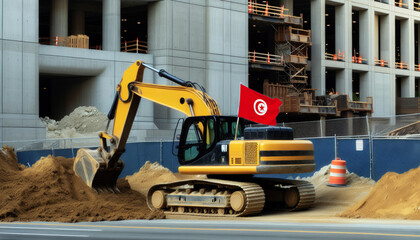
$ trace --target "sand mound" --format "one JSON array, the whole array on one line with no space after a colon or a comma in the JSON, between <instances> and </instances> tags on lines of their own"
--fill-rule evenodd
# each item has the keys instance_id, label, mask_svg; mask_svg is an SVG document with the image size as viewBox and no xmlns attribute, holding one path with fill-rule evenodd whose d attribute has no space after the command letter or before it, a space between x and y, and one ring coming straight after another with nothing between
<instances>
[{"instance_id":1,"label":"sand mound","mask_svg":"<svg viewBox=\"0 0 420 240\"><path fill-rule=\"evenodd\" d=\"M327 186L329 181L330 169L330 165L326 165L316 172L314 174L312 177L304 178L302 179L310 182L314 185L316 194L315 207L316 209L320 210L324 209L329 211L333 215L341 213L345 208L352 205L367 195L376 182L368 178L362 177L354 173L347 172L346 177L347 183L346 187L331 187Z\"/></svg>"},{"instance_id":2,"label":"sand mound","mask_svg":"<svg viewBox=\"0 0 420 240\"><path fill-rule=\"evenodd\" d=\"M393 172L386 173L377 183L368 196L354 205L344 211L340 216L347 217L383 218L414 219L420 219L420 186L418 182L420 178L420 167L402 174L398 174Z\"/></svg>"},{"instance_id":3,"label":"sand mound","mask_svg":"<svg viewBox=\"0 0 420 240\"><path fill-rule=\"evenodd\" d=\"M100 112L99 110L94 107L81 106L77 108L71 113L59 121L56 121L47 117L41 119L44 124L47 128L47 138L63 138L86 137L94 137L98 136L98 131L104 131L108 120L105 114Z\"/></svg>"},{"instance_id":4,"label":"sand mound","mask_svg":"<svg viewBox=\"0 0 420 240\"><path fill-rule=\"evenodd\" d=\"M139 192L146 197L148 191L153 185L163 183L167 183L179 180L192 179L201 179L206 178L206 175L184 175L177 173L173 173L168 169L162 166L156 162L152 164L150 161L146 161L146 163L142 166L140 170L132 175L126 177L127 180L131 188L132 189Z\"/></svg>"},{"instance_id":5,"label":"sand mound","mask_svg":"<svg viewBox=\"0 0 420 240\"><path fill-rule=\"evenodd\" d=\"M148 191L150 187L158 183L166 183L178 180L178 177L173 174L170 170L162 166L156 162L152 164L148 160L141 168L140 170L132 175L125 177L130 185L131 189L139 192L146 197Z\"/></svg>"},{"instance_id":6,"label":"sand mound","mask_svg":"<svg viewBox=\"0 0 420 240\"><path fill-rule=\"evenodd\" d=\"M11 150L5 147L2 151L10 154L0 154L0 167L2 173L6 173L0 180L0 221L54 221L67 222L90 221L118 220L129 219L145 219L164 218L163 213L158 211L150 211L147 206L144 196L130 189L127 181L122 179L117 184L122 193L118 194L104 193L97 194L92 190L78 177L74 173L72 169L73 163L73 159L68 159L61 157L55 157L49 156L41 159L30 168L22 169L16 161L16 157Z\"/></svg>"}]
</instances>

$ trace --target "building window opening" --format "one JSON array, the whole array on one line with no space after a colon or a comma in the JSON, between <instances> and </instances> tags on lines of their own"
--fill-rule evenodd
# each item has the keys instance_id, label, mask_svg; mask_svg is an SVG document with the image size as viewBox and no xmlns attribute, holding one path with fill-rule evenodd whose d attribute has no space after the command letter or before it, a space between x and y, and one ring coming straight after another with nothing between
<instances>
[{"instance_id":1,"label":"building window opening","mask_svg":"<svg viewBox=\"0 0 420 240\"><path fill-rule=\"evenodd\" d=\"M338 92L336 86L336 71L332 70L326 70L325 77L326 75L326 82L325 80L326 88L326 94L337 94Z\"/></svg>"},{"instance_id":2,"label":"building window opening","mask_svg":"<svg viewBox=\"0 0 420 240\"><path fill-rule=\"evenodd\" d=\"M352 62L355 63L364 63L362 53L361 55L360 48L360 44L359 46L360 38L360 27L359 29L360 24L359 11L352 10L352 15Z\"/></svg>"},{"instance_id":3,"label":"building window opening","mask_svg":"<svg viewBox=\"0 0 420 240\"><path fill-rule=\"evenodd\" d=\"M395 90L396 96L397 98L401 98L402 96L402 78L400 77L396 77L396 86Z\"/></svg>"},{"instance_id":4,"label":"building window opening","mask_svg":"<svg viewBox=\"0 0 420 240\"><path fill-rule=\"evenodd\" d=\"M39 0L39 44L60 46L76 48L92 48L101 49L102 39L102 5L100 2L92 1L86 2L82 0L65 1L53 0Z\"/></svg>"},{"instance_id":5,"label":"building window opening","mask_svg":"<svg viewBox=\"0 0 420 240\"><path fill-rule=\"evenodd\" d=\"M415 39L414 43L414 47L415 65L415 71L420 71L419 53L420 50L419 45L419 29L420 25L419 23L415 23L414 30Z\"/></svg>"},{"instance_id":6,"label":"building window opening","mask_svg":"<svg viewBox=\"0 0 420 240\"><path fill-rule=\"evenodd\" d=\"M148 43L147 45L148 37L147 21L148 17L148 9L147 5L140 5L138 6L129 6L121 8L121 51L125 52L148 53Z\"/></svg>"},{"instance_id":7,"label":"building window opening","mask_svg":"<svg viewBox=\"0 0 420 240\"><path fill-rule=\"evenodd\" d=\"M325 45L326 59L333 60L338 60L338 56L336 52L335 45L335 7L331 5L326 5L325 12Z\"/></svg>"},{"instance_id":8,"label":"building window opening","mask_svg":"<svg viewBox=\"0 0 420 240\"><path fill-rule=\"evenodd\" d=\"M360 73L358 72L353 72L352 75L352 97L353 101L360 101Z\"/></svg>"},{"instance_id":9,"label":"building window opening","mask_svg":"<svg viewBox=\"0 0 420 240\"><path fill-rule=\"evenodd\" d=\"M399 20L395 20L395 62L397 63L401 62L401 27L401 21Z\"/></svg>"},{"instance_id":10,"label":"building window opening","mask_svg":"<svg viewBox=\"0 0 420 240\"><path fill-rule=\"evenodd\" d=\"M418 0L414 0L413 4L414 2L414 10L419 11L420 11L420 1Z\"/></svg>"},{"instance_id":11,"label":"building window opening","mask_svg":"<svg viewBox=\"0 0 420 240\"><path fill-rule=\"evenodd\" d=\"M39 117L48 117L52 119L59 120L79 106L91 106L95 105L87 93L94 91L95 86L91 80L93 77L81 76L58 75L52 74L40 74L39 79ZM81 88L87 91L80 91Z\"/></svg>"},{"instance_id":12,"label":"building window opening","mask_svg":"<svg viewBox=\"0 0 420 240\"><path fill-rule=\"evenodd\" d=\"M407 0L394 0L395 4L395 6L403 8L408 8Z\"/></svg>"}]
</instances>

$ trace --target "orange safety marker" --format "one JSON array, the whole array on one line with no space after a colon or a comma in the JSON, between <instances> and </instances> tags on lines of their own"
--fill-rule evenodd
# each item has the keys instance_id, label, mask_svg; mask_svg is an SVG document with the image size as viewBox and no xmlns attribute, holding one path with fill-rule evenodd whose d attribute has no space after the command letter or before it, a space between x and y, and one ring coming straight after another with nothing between
<instances>
[{"instance_id":1,"label":"orange safety marker","mask_svg":"<svg viewBox=\"0 0 420 240\"><path fill-rule=\"evenodd\" d=\"M340 159L342 158L337 158L334 160L332 160L330 171L329 184L328 182L327 186L336 187L342 187L346 186L346 161L342 160Z\"/></svg>"},{"instance_id":2,"label":"orange safety marker","mask_svg":"<svg viewBox=\"0 0 420 240\"><path fill-rule=\"evenodd\" d=\"M284 57L282 52L281 59L281 64L284 64Z\"/></svg>"},{"instance_id":3,"label":"orange safety marker","mask_svg":"<svg viewBox=\"0 0 420 240\"><path fill-rule=\"evenodd\" d=\"M355 63L355 58L357 57L353 56L352 57L352 63Z\"/></svg>"},{"instance_id":4,"label":"orange safety marker","mask_svg":"<svg viewBox=\"0 0 420 240\"><path fill-rule=\"evenodd\" d=\"M284 18L284 5L282 5L281 8L280 18Z\"/></svg>"},{"instance_id":5,"label":"orange safety marker","mask_svg":"<svg viewBox=\"0 0 420 240\"><path fill-rule=\"evenodd\" d=\"M56 36L56 46L58 46L58 36Z\"/></svg>"},{"instance_id":6,"label":"orange safety marker","mask_svg":"<svg viewBox=\"0 0 420 240\"><path fill-rule=\"evenodd\" d=\"M255 57L256 53L254 49L253 62L255 62Z\"/></svg>"},{"instance_id":7,"label":"orange safety marker","mask_svg":"<svg viewBox=\"0 0 420 240\"><path fill-rule=\"evenodd\" d=\"M334 54L333 56L333 60L336 61L337 61L337 54Z\"/></svg>"},{"instance_id":8,"label":"orange safety marker","mask_svg":"<svg viewBox=\"0 0 420 240\"><path fill-rule=\"evenodd\" d=\"M270 64L271 63L270 60L270 56L268 51L267 58L267 63Z\"/></svg>"},{"instance_id":9,"label":"orange safety marker","mask_svg":"<svg viewBox=\"0 0 420 240\"><path fill-rule=\"evenodd\" d=\"M249 0L248 9L249 13L252 13L253 12L252 7L252 0Z\"/></svg>"},{"instance_id":10,"label":"orange safety marker","mask_svg":"<svg viewBox=\"0 0 420 240\"><path fill-rule=\"evenodd\" d=\"M362 62L362 57L363 56L359 55L358 63L361 64Z\"/></svg>"},{"instance_id":11,"label":"orange safety marker","mask_svg":"<svg viewBox=\"0 0 420 240\"><path fill-rule=\"evenodd\" d=\"M402 4L402 0L400 0L399 3L399 7L402 7L403 3Z\"/></svg>"},{"instance_id":12,"label":"orange safety marker","mask_svg":"<svg viewBox=\"0 0 420 240\"><path fill-rule=\"evenodd\" d=\"M404 63L400 62L400 69L403 69L403 64Z\"/></svg>"},{"instance_id":13,"label":"orange safety marker","mask_svg":"<svg viewBox=\"0 0 420 240\"><path fill-rule=\"evenodd\" d=\"M265 16L268 16L268 0L266 3Z\"/></svg>"},{"instance_id":14,"label":"orange safety marker","mask_svg":"<svg viewBox=\"0 0 420 240\"><path fill-rule=\"evenodd\" d=\"M380 62L380 64L383 68L384 64L384 60L381 59Z\"/></svg>"}]
</instances>

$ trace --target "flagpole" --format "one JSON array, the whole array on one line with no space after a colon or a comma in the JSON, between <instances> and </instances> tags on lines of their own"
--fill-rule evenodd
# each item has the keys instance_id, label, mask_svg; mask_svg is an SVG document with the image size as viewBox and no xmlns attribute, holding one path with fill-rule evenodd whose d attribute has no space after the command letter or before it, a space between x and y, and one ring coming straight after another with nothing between
<instances>
[{"instance_id":1,"label":"flagpole","mask_svg":"<svg viewBox=\"0 0 420 240\"><path fill-rule=\"evenodd\" d=\"M238 115L237 120L235 131L235 136L234 140L237 140L237 135L239 123L239 117ZM239 111L238 112L239 114Z\"/></svg>"},{"instance_id":2,"label":"flagpole","mask_svg":"<svg viewBox=\"0 0 420 240\"><path fill-rule=\"evenodd\" d=\"M237 115L237 121L235 131L235 135L234 140L237 140L237 135L239 123L239 108L240 102L239 100ZM240 82L240 87L242 83L243 82ZM238 92L241 94L241 91ZM241 90L241 87L240 88Z\"/></svg>"}]
</instances>

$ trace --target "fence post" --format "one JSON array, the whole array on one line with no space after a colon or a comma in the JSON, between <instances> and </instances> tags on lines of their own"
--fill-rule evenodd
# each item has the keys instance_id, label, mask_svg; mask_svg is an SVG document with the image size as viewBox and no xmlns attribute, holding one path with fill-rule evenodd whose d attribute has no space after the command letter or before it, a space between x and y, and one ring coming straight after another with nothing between
<instances>
[{"instance_id":1,"label":"fence post","mask_svg":"<svg viewBox=\"0 0 420 240\"><path fill-rule=\"evenodd\" d=\"M72 138L70 138L70 142L72 154L72 157L75 158L74 154L74 150L72 140Z\"/></svg>"},{"instance_id":2,"label":"fence post","mask_svg":"<svg viewBox=\"0 0 420 240\"><path fill-rule=\"evenodd\" d=\"M371 133L370 129L369 118L366 114L366 120L367 128L369 139L369 148L370 172L370 178L373 179L373 142Z\"/></svg>"},{"instance_id":3,"label":"fence post","mask_svg":"<svg viewBox=\"0 0 420 240\"><path fill-rule=\"evenodd\" d=\"M335 133L334 136L334 146L335 158L333 159L337 159L337 137Z\"/></svg>"},{"instance_id":4,"label":"fence post","mask_svg":"<svg viewBox=\"0 0 420 240\"><path fill-rule=\"evenodd\" d=\"M159 161L160 165L163 165L163 141L164 140L160 139L160 157Z\"/></svg>"}]
</instances>

